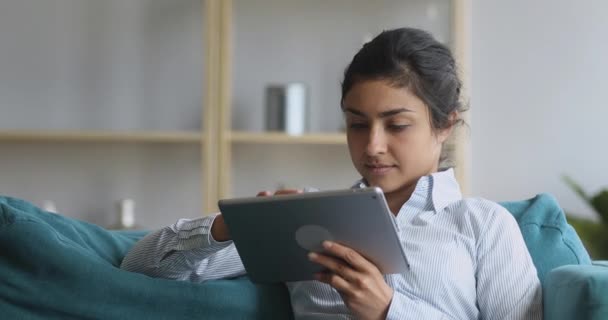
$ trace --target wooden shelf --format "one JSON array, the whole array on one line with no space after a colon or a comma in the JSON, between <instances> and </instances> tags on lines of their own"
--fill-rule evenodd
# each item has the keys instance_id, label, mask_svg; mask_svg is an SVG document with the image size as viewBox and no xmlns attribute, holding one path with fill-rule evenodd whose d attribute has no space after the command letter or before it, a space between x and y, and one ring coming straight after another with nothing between
<instances>
[{"instance_id":1,"label":"wooden shelf","mask_svg":"<svg viewBox=\"0 0 608 320\"><path fill-rule=\"evenodd\" d=\"M264 132L232 132L227 135L232 143L238 143L277 144L295 144L328 145L346 145L346 135L341 133L309 134L299 136L289 135L284 133Z\"/></svg>"},{"instance_id":2,"label":"wooden shelf","mask_svg":"<svg viewBox=\"0 0 608 320\"><path fill-rule=\"evenodd\" d=\"M163 132L143 131L139 132L101 131L56 131L52 130L44 131L13 130L9 131L0 131L0 141L5 142L83 142L106 143L200 143L204 140L200 132L188 131L171 131Z\"/></svg>"}]
</instances>

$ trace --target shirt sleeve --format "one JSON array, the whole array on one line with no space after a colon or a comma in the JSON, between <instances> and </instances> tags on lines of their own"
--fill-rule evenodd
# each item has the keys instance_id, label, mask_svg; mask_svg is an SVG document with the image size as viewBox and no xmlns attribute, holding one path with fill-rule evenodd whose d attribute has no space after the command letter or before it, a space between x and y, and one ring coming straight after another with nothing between
<instances>
[{"instance_id":1,"label":"shirt sleeve","mask_svg":"<svg viewBox=\"0 0 608 320\"><path fill-rule=\"evenodd\" d=\"M388 320L411 319L445 320L453 319L452 318L422 300L413 297L401 292L394 291L392 300L386 318Z\"/></svg>"},{"instance_id":2,"label":"shirt sleeve","mask_svg":"<svg viewBox=\"0 0 608 320\"><path fill-rule=\"evenodd\" d=\"M245 270L240 258L232 241L219 242L212 238L210 231L217 214L211 216L194 219L180 219L174 224L149 234L136 243L123 260L121 268L129 271L141 273L155 277L198 282L214 279L230 278L245 274Z\"/></svg>"},{"instance_id":3,"label":"shirt sleeve","mask_svg":"<svg viewBox=\"0 0 608 320\"><path fill-rule=\"evenodd\" d=\"M496 211L490 215L483 232L478 240L477 248L477 298L481 319L542 319L542 291L537 272L523 238L519 227L513 216L498 205Z\"/></svg>"}]
</instances>

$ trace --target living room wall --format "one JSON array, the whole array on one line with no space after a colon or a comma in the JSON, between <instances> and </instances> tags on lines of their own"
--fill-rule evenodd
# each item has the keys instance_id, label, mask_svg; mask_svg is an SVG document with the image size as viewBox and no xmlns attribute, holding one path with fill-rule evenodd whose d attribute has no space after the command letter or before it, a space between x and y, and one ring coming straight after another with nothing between
<instances>
[{"instance_id":1,"label":"living room wall","mask_svg":"<svg viewBox=\"0 0 608 320\"><path fill-rule=\"evenodd\" d=\"M549 192L555 195L566 210L592 217L593 213L561 180L561 174L567 174L579 182L587 190L593 193L608 185L608 151L606 140L608 136L608 104L606 99L608 66L608 21L606 17L608 2L599 0L570 1L566 0L511 1L486 0L472 2L472 87L470 132L472 141L472 193L497 200L505 200L526 198L540 192Z\"/></svg>"}]
</instances>

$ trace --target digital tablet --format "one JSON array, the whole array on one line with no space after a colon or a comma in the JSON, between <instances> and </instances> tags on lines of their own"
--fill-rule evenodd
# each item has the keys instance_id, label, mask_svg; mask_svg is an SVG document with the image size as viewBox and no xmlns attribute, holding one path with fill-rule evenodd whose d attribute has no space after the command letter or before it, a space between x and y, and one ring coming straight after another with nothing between
<instances>
[{"instance_id":1,"label":"digital tablet","mask_svg":"<svg viewBox=\"0 0 608 320\"><path fill-rule=\"evenodd\" d=\"M395 222L380 188L364 188L259 197L225 199L218 202L219 207L244 266L252 281L262 283L301 281L314 279L314 273L323 271L323 267L310 261L307 256L309 252L324 252L321 244L325 239L343 244L354 249L376 265L383 274L404 273L409 267L405 254L398 236Z\"/></svg>"}]
</instances>

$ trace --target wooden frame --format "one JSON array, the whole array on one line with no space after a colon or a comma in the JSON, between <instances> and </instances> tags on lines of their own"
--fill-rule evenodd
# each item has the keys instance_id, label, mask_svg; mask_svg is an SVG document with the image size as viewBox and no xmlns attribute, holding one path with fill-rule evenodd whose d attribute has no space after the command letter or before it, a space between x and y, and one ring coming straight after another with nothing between
<instances>
[{"instance_id":1,"label":"wooden frame","mask_svg":"<svg viewBox=\"0 0 608 320\"><path fill-rule=\"evenodd\" d=\"M232 42L232 14L233 0L223 0L221 4L221 16L223 21L221 30L222 38L219 44L222 50L221 61L221 73L220 77L223 88L220 89L221 95L218 113L220 126L219 131L218 188L220 197L229 197L231 193L231 167L232 161L231 148L233 144L344 144L346 140L343 134L309 134L297 137L274 133L257 133L231 132L231 78L232 52L230 46ZM465 90L463 96L468 96L470 67L469 62L470 42L469 38L470 30L470 0L452 0L452 35L454 55L458 61ZM456 130L454 137L456 141L454 154L455 158L456 174L464 194L468 193L469 187L469 172L470 150L468 139L463 130ZM465 122L470 118L469 114L464 114Z\"/></svg>"}]
</instances>

